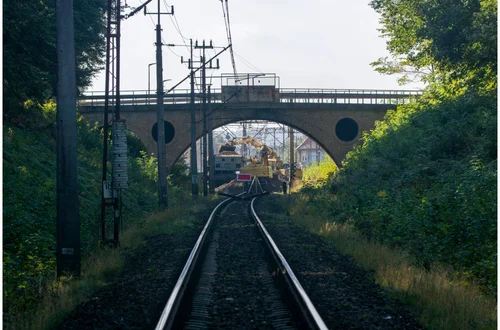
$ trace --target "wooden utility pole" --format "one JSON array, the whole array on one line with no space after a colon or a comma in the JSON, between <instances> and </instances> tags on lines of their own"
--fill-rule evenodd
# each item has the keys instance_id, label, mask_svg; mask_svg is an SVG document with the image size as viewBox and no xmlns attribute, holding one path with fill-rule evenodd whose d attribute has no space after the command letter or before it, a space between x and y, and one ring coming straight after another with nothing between
<instances>
[{"instance_id":1,"label":"wooden utility pole","mask_svg":"<svg viewBox=\"0 0 500 330\"><path fill-rule=\"evenodd\" d=\"M57 88L57 202L57 214L56 263L58 277L66 273L80 277L80 226L77 173L77 149L76 104L76 67L74 37L73 0L56 0L57 59L58 63Z\"/></svg>"}]
</instances>

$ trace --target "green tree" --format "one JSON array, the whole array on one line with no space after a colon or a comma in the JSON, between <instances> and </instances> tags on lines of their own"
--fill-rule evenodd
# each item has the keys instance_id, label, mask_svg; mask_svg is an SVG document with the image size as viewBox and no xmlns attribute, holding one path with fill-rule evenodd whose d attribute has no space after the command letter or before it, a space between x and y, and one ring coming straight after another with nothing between
<instances>
[{"instance_id":1,"label":"green tree","mask_svg":"<svg viewBox=\"0 0 500 330\"><path fill-rule=\"evenodd\" d=\"M55 95L57 72L55 13L55 1L26 1L4 0L3 5L3 30L4 64L3 68L4 116L11 117L20 110L27 100L31 100L40 104ZM79 0L74 2L75 41L77 69L77 84L79 88L88 87L92 78L103 65L102 56L106 46L103 40L105 27L105 12L106 0Z\"/></svg>"},{"instance_id":2,"label":"green tree","mask_svg":"<svg viewBox=\"0 0 500 330\"><path fill-rule=\"evenodd\" d=\"M380 30L382 36L387 38L387 48L394 59L381 58L373 63L377 71L387 74L401 73L405 74L400 82L405 83L410 75L417 76L423 80L431 83L436 82L448 85L458 84L458 90L466 85L488 92L496 89L497 69L497 2L493 0L438 0L373 0L370 4L381 16L380 21L383 26Z\"/></svg>"}]
</instances>

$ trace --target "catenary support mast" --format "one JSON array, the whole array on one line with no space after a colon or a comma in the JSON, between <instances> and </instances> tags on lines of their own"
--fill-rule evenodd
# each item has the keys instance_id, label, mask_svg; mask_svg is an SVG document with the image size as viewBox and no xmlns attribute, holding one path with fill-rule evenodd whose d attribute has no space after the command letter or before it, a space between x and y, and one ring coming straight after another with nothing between
<instances>
[{"instance_id":1,"label":"catenary support mast","mask_svg":"<svg viewBox=\"0 0 500 330\"><path fill-rule=\"evenodd\" d=\"M80 276L80 226L77 173L77 139L76 116L76 66L74 36L73 9L73 0L56 0L57 57L58 64L57 103L57 217L56 260L58 277L65 273Z\"/></svg>"}]
</instances>

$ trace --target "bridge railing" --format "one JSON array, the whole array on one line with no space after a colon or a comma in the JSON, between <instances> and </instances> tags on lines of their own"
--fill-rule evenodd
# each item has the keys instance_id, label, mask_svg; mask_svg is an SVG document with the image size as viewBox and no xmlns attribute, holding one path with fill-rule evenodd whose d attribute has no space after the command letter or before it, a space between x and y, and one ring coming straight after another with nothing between
<instances>
[{"instance_id":1,"label":"bridge railing","mask_svg":"<svg viewBox=\"0 0 500 330\"><path fill-rule=\"evenodd\" d=\"M287 103L322 103L345 104L397 104L408 103L418 96L422 95L422 92L417 90L397 90L345 89L300 89L282 88L280 91L280 102Z\"/></svg>"},{"instance_id":2,"label":"bridge railing","mask_svg":"<svg viewBox=\"0 0 500 330\"><path fill-rule=\"evenodd\" d=\"M319 103L342 104L401 104L410 102L423 93L417 90L385 90L355 89L307 89L279 88L279 99L275 102L286 103ZM120 105L155 105L157 100L156 93L146 90L124 90L120 92ZM101 91L90 91L79 97L78 104L84 107L104 106L105 102L105 93ZM181 89L172 91L164 95L164 104L190 104L190 89ZM213 89L211 96L213 103L222 103L222 93L221 89ZM195 91L195 102L199 104L202 100L202 95L201 91ZM109 105L114 106L113 102Z\"/></svg>"},{"instance_id":3,"label":"bridge railing","mask_svg":"<svg viewBox=\"0 0 500 330\"><path fill-rule=\"evenodd\" d=\"M153 105L157 103L157 97L156 93L146 90L122 90L120 93L120 104L125 105ZM101 91L89 91L78 98L78 104L81 106L105 106L105 92ZM190 89L180 89L182 90L177 90L164 94L164 104L181 104L190 103ZM195 93L195 102L199 102L202 97L202 93L197 91ZM114 98L110 104L114 105Z\"/></svg>"}]
</instances>

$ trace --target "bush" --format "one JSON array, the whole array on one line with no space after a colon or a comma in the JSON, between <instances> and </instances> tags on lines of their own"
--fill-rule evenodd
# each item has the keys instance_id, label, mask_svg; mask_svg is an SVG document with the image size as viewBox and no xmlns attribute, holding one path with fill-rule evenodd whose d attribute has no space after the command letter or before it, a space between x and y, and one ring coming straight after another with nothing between
<instances>
[{"instance_id":1,"label":"bush","mask_svg":"<svg viewBox=\"0 0 500 330\"><path fill-rule=\"evenodd\" d=\"M337 222L350 222L368 238L407 250L415 262L428 268L436 262L449 264L462 274L480 283L492 293L496 293L497 199L497 182L496 125L497 121L496 98L465 95L440 102L423 100L417 103L398 107L398 111L389 111L384 121L378 122L374 130L365 134L363 141L346 157L342 169L315 193L307 192L304 196L320 202L323 214L333 215Z\"/></svg>"}]
</instances>

